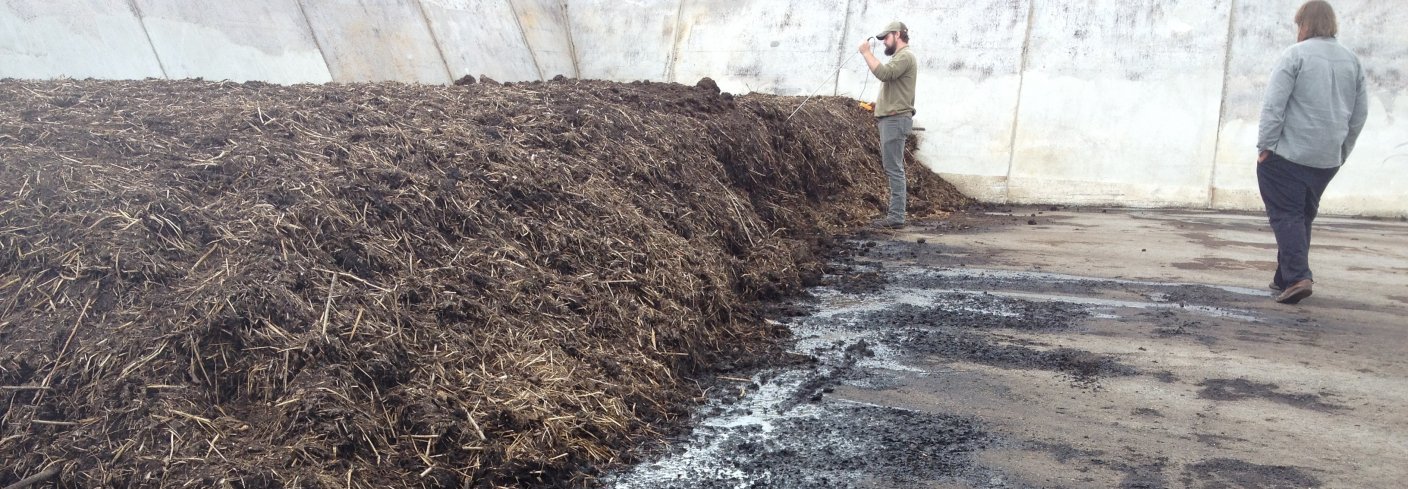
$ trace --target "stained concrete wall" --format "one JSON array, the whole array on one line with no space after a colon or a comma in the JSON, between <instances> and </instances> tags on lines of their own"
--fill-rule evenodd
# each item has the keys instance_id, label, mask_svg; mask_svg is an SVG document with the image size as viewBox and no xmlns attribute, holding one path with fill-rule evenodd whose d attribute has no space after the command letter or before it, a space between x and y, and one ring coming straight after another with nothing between
<instances>
[{"instance_id":1,"label":"stained concrete wall","mask_svg":"<svg viewBox=\"0 0 1408 489\"><path fill-rule=\"evenodd\" d=\"M59 77L83 78L134 79L165 76L140 19L129 3L106 0L66 0L12 1L0 2L0 77L43 79Z\"/></svg>"},{"instance_id":2,"label":"stained concrete wall","mask_svg":"<svg viewBox=\"0 0 1408 489\"><path fill-rule=\"evenodd\" d=\"M729 92L840 95L872 100L880 87L856 53L860 41L892 19L906 20L921 64L918 99L919 159L973 196L993 202L1099 204L1260 209L1252 159L1261 94L1275 56L1293 41L1291 16L1301 0L937 0L922 2L899 0L241 0L0 0L0 77L203 78L298 83L385 81L447 83L466 74L515 81L568 77L693 83L708 75ZM1336 0L1343 43L1359 54L1370 77L1370 120L1357 149L1324 198L1325 212L1397 216L1408 214L1408 48L1408 13L1394 0Z\"/></svg>"},{"instance_id":3,"label":"stained concrete wall","mask_svg":"<svg viewBox=\"0 0 1408 489\"><path fill-rule=\"evenodd\" d=\"M320 83L333 81L308 23L297 3L288 1L248 0L234 2L227 0L135 0L133 4L139 13L154 50L169 78L190 78L227 79L235 81L258 80L284 84L304 82Z\"/></svg>"},{"instance_id":4,"label":"stained concrete wall","mask_svg":"<svg viewBox=\"0 0 1408 489\"><path fill-rule=\"evenodd\" d=\"M581 77L577 64L571 35L566 3L561 0L510 0L511 4L526 44L524 48L532 55L543 78L550 79L559 75L571 78ZM481 46L477 48L487 52L495 52L500 49L507 48L512 49L518 47L511 43L505 46Z\"/></svg>"},{"instance_id":5,"label":"stained concrete wall","mask_svg":"<svg viewBox=\"0 0 1408 489\"><path fill-rule=\"evenodd\" d=\"M670 80L692 84L704 77L715 78L723 91L742 93L754 91L790 95L805 95L822 90L826 96L834 92L833 84L825 79L836 66L836 54L844 33L845 15L817 15L818 12L845 12L847 0L800 0L761 2L734 2L725 8L719 8L720 2L707 0L687 0L682 2L674 51L675 62L669 71Z\"/></svg>"},{"instance_id":6,"label":"stained concrete wall","mask_svg":"<svg viewBox=\"0 0 1408 489\"><path fill-rule=\"evenodd\" d=\"M431 33L431 24L419 0L296 0L301 7L322 50L328 68L335 81L359 82L392 81L431 83L447 83L452 81L449 61L442 51L440 43ZM506 19L493 19L490 25L502 24ZM444 24L453 24L453 16L448 16Z\"/></svg>"},{"instance_id":7,"label":"stained concrete wall","mask_svg":"<svg viewBox=\"0 0 1408 489\"><path fill-rule=\"evenodd\" d=\"M624 81L645 80L668 81L673 60L673 51L682 0L587 0L567 2L569 29L577 54L577 64L582 78Z\"/></svg>"},{"instance_id":8,"label":"stained concrete wall","mask_svg":"<svg viewBox=\"0 0 1408 489\"><path fill-rule=\"evenodd\" d=\"M1229 1L1215 0L1128 0L1104 6L1085 0L1050 0L1035 3L1022 88L1013 158L1007 190L1009 199L1022 202L1045 201L1060 195L1064 202L1091 204L1175 205L1207 202L1220 106Z\"/></svg>"},{"instance_id":9,"label":"stained concrete wall","mask_svg":"<svg viewBox=\"0 0 1408 489\"><path fill-rule=\"evenodd\" d=\"M1408 26L1408 12L1401 3L1370 0L1333 0L1340 23L1340 42L1358 55L1364 67L1370 91L1369 119L1354 151L1322 199L1322 212L1345 214L1365 213L1402 216L1408 213L1408 135ZM1211 206L1220 208L1255 209L1262 206L1256 184L1254 157L1261 100L1275 57L1296 38L1291 16L1300 2L1293 0L1263 0L1252 2L1239 1L1233 15L1234 32L1230 46L1225 101L1223 105Z\"/></svg>"}]
</instances>

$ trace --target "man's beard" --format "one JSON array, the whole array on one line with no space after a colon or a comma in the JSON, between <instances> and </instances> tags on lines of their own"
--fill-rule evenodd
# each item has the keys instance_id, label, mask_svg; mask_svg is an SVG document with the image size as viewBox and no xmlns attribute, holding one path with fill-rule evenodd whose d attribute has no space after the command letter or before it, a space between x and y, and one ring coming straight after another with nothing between
<instances>
[{"instance_id":1,"label":"man's beard","mask_svg":"<svg viewBox=\"0 0 1408 489\"><path fill-rule=\"evenodd\" d=\"M895 52L896 48L895 46L887 46L884 52L886 56L893 56Z\"/></svg>"}]
</instances>

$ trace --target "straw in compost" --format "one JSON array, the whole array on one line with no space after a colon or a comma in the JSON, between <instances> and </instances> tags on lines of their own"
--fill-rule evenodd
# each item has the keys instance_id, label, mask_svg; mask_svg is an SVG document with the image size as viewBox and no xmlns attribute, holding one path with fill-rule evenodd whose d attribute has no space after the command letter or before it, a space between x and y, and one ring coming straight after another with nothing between
<instances>
[{"instance_id":1,"label":"straw in compost","mask_svg":"<svg viewBox=\"0 0 1408 489\"><path fill-rule=\"evenodd\" d=\"M829 236L879 215L885 190L873 120L850 99L820 98L786 121L798 98L762 95L735 97L704 88L670 84L583 81L445 86L391 84L287 86L186 81L2 81L0 92L0 486L47 471L63 487L459 487L584 485L595 469L625 462L623 450L679 422L700 393L694 380L720 364L764 356L784 333L758 319L759 301L786 296L817 280ZM911 161L911 213L921 215L965 204L963 196Z\"/></svg>"}]
</instances>

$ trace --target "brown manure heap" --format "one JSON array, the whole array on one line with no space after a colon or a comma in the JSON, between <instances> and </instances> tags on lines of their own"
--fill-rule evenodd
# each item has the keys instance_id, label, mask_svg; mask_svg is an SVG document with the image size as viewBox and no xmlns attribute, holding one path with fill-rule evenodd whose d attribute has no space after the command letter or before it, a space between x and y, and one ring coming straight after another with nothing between
<instances>
[{"instance_id":1,"label":"brown manure heap","mask_svg":"<svg viewBox=\"0 0 1408 489\"><path fill-rule=\"evenodd\" d=\"M625 462L624 450L685 420L711 368L765 356L786 333L759 320L759 301L786 296L817 280L831 235L880 215L885 193L874 123L851 99L822 98L785 120L801 98L757 95L735 97L701 86L562 80L542 83L429 86L394 84L288 86L182 81L0 81L0 487L40 474L63 487L465 487L590 485L593 471ZM911 162L911 211L921 215L967 203L952 187Z\"/></svg>"}]
</instances>

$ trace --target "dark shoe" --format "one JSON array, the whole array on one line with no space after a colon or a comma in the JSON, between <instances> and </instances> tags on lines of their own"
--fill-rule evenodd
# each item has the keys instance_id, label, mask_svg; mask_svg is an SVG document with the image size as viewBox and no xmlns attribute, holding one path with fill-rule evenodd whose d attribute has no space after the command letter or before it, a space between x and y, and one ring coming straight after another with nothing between
<instances>
[{"instance_id":1,"label":"dark shoe","mask_svg":"<svg viewBox=\"0 0 1408 489\"><path fill-rule=\"evenodd\" d=\"M1283 286L1279 285L1273 281L1274 282L1272 282L1268 284L1268 288L1275 291L1280 291L1285 290Z\"/></svg>"},{"instance_id":2,"label":"dark shoe","mask_svg":"<svg viewBox=\"0 0 1408 489\"><path fill-rule=\"evenodd\" d=\"M1276 302L1286 304L1295 304L1312 295L1312 290L1313 280L1306 279L1294 283L1287 287L1279 294L1275 298Z\"/></svg>"},{"instance_id":3,"label":"dark shoe","mask_svg":"<svg viewBox=\"0 0 1408 489\"><path fill-rule=\"evenodd\" d=\"M888 219L880 219L872 222L872 226L877 228L898 229L904 227L904 222Z\"/></svg>"}]
</instances>

